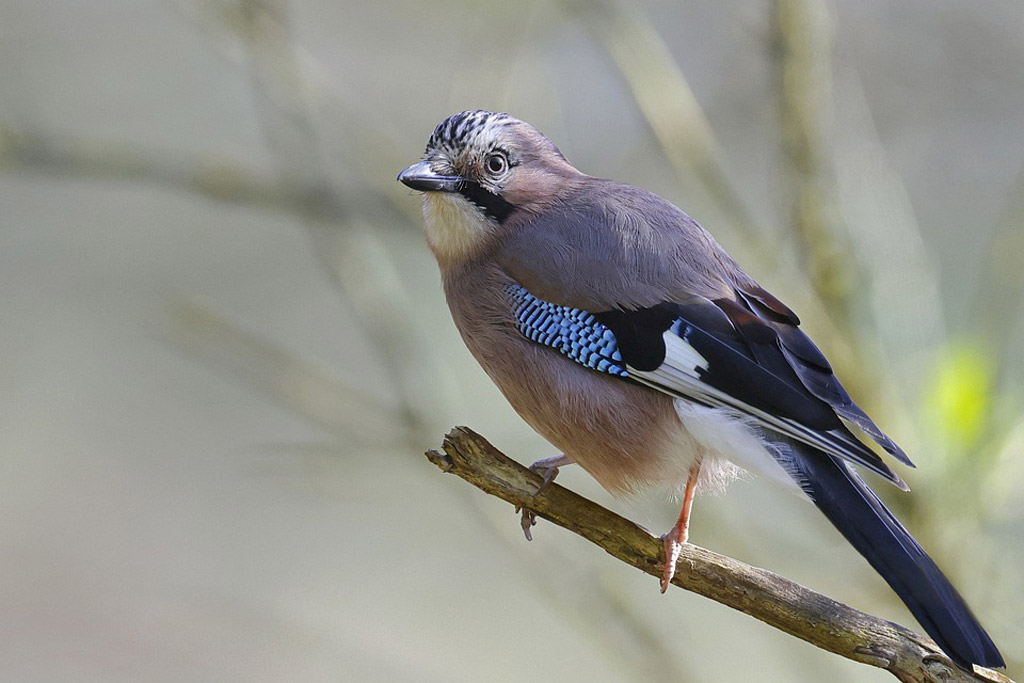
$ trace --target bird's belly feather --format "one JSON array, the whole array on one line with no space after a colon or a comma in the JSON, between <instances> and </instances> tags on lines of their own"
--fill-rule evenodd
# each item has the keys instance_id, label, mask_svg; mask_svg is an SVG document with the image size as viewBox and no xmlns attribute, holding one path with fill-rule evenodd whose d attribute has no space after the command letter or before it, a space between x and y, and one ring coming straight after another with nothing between
<instances>
[{"instance_id":1,"label":"bird's belly feather","mask_svg":"<svg viewBox=\"0 0 1024 683\"><path fill-rule=\"evenodd\" d=\"M727 410L696 405L597 369L592 355L569 360L572 355L529 339L520 330L506 291L507 276L496 270L489 269L445 280L446 292L453 318L469 350L522 418L541 435L613 493L629 493L662 487L682 493L692 464L702 461L700 487L719 489L737 473L734 463L784 482L785 478L772 470L778 468L762 440L746 420Z\"/></svg>"},{"instance_id":2,"label":"bird's belly feather","mask_svg":"<svg viewBox=\"0 0 1024 683\"><path fill-rule=\"evenodd\" d=\"M568 361L554 350L536 345L517 335L499 345L477 344L467 337L467 345L519 415L535 430L594 477L605 488L614 494L639 492L653 487L667 488L676 493L683 492L691 465L701 459L701 487L718 489L737 474L721 444L764 450L745 422L721 410L694 405ZM487 353L495 347L504 350L499 356Z\"/></svg>"}]
</instances>

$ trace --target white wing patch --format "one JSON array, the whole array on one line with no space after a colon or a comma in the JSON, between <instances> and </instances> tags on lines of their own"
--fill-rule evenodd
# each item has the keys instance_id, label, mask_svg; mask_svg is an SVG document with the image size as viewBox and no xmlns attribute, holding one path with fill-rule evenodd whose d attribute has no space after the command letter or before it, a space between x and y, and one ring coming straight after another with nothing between
<instances>
[{"instance_id":1,"label":"white wing patch","mask_svg":"<svg viewBox=\"0 0 1024 683\"><path fill-rule=\"evenodd\" d=\"M665 332L663 336L666 347L666 356L662 366L670 366L685 372L695 378L699 379L698 369L706 371L710 368L708 361L691 345L685 339L679 335L678 331L681 321L677 321L670 330Z\"/></svg>"}]
</instances>

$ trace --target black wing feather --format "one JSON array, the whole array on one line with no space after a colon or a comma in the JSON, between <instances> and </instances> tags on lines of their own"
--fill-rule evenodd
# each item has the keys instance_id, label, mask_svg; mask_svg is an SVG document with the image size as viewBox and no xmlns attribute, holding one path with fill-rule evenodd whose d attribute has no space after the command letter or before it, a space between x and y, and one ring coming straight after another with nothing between
<instances>
[{"instance_id":1,"label":"black wing feather","mask_svg":"<svg viewBox=\"0 0 1024 683\"><path fill-rule=\"evenodd\" d=\"M631 311L613 310L593 314L596 319L613 331L623 358L632 367L642 371L655 370L665 360L666 348L663 334L670 327L677 316L675 312L676 305L666 303L654 307Z\"/></svg>"},{"instance_id":2,"label":"black wing feather","mask_svg":"<svg viewBox=\"0 0 1024 683\"><path fill-rule=\"evenodd\" d=\"M789 451L778 450L776 454L816 505L842 534L868 561L900 597L927 632L956 663L968 670L975 664L988 667L1001 667L1005 665L999 651L960 595L918 543L860 478L845 462L799 443L790 443Z\"/></svg>"},{"instance_id":3,"label":"black wing feather","mask_svg":"<svg viewBox=\"0 0 1024 683\"><path fill-rule=\"evenodd\" d=\"M804 387L812 394L829 405L838 416L856 425L880 445L883 449L909 466L915 466L904 451L883 432L852 399L834 374L828 361L812 341L791 321L787 320L765 302L765 295L772 296L762 289L755 287L756 291L737 290L738 301L722 300L714 302L721 307L753 345L760 346L768 336L774 337L770 345L777 347Z\"/></svg>"},{"instance_id":4,"label":"black wing feather","mask_svg":"<svg viewBox=\"0 0 1024 683\"><path fill-rule=\"evenodd\" d=\"M795 420L813 429L825 431L842 428L842 424L828 406L807 393L802 387L792 370L777 353L773 355L761 353L760 345L750 343L740 334L718 307L696 304L677 306L677 315L685 324L681 328L686 335L683 339L708 360L708 368L700 370L700 378L709 385L741 400L745 403L778 416Z\"/></svg>"},{"instance_id":5,"label":"black wing feather","mask_svg":"<svg viewBox=\"0 0 1024 683\"><path fill-rule=\"evenodd\" d=\"M658 389L709 405L724 405L751 415L770 428L786 432L862 464L902 488L907 487L876 453L862 443L847 429L832 407L807 389L781 349L776 332L733 302L710 302L704 299L702 303L665 303L646 309L597 313L593 316L613 332L631 378L648 383ZM688 369L700 386L667 387L658 375L666 354L664 335L671 330L707 361L706 366ZM712 389L719 393L705 391L701 387Z\"/></svg>"}]
</instances>

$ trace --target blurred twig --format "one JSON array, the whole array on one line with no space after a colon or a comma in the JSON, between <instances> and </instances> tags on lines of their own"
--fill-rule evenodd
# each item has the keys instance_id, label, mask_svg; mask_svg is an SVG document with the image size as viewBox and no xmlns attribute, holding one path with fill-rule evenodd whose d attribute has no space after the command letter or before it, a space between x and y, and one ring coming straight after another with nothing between
<instances>
[{"instance_id":1,"label":"blurred twig","mask_svg":"<svg viewBox=\"0 0 1024 683\"><path fill-rule=\"evenodd\" d=\"M693 545L684 546L673 583L745 613L820 648L855 661L886 669L901 681L918 683L984 681L1012 683L1008 678L994 671L976 667L973 675L956 667L929 638L896 624L868 615L767 571L759 569ZM664 557L661 540L628 520L554 483L538 492L541 478L501 453L480 436L465 427L453 429L444 440L443 452L429 451L426 456L443 471L455 474L473 485L516 506L524 507L594 543L616 558L658 578Z\"/></svg>"},{"instance_id":2,"label":"blurred twig","mask_svg":"<svg viewBox=\"0 0 1024 683\"><path fill-rule=\"evenodd\" d=\"M346 122L348 126L314 127L319 135L326 135L333 128L344 131L357 129L358 133L330 137L330 157L344 159L345 163L319 169L346 179L345 185L351 185L378 198L384 198L393 208L411 218L417 217L411 212L405 189L393 181L396 172L409 162L408 155L394 144L395 132L387 127L380 111L374 110L369 100L359 93L345 90L344 85L333 79L331 71L310 52L290 39L283 5L275 3L253 3L248 0L168 0L200 31L208 37L209 44L229 63L252 69L254 48L273 50L282 61L264 61L260 69L268 69L262 77L251 73L259 88L268 87L263 95L270 98L273 105L301 115L291 123L308 127L319 114L319 121ZM273 83L284 79L288 83Z\"/></svg>"},{"instance_id":3,"label":"blurred twig","mask_svg":"<svg viewBox=\"0 0 1024 683\"><path fill-rule=\"evenodd\" d=\"M394 386L398 388L413 433L432 423L432 415L444 413L457 393L451 379L437 370L437 364L423 359L425 350L419 345L412 305L387 251L380 246L379 239L359 221L338 225L327 216L311 213L304 216L304 223L313 241L315 253L346 297L355 305L362 328L383 357L385 370ZM233 25L248 51L246 61L258 97L257 106L268 143L279 167L282 184L319 188L330 204L346 205L347 200L330 180L324 160L322 146L308 101L308 89L290 31L285 4L274 0L248 0L242 3ZM430 402L422 399L426 386L439 393ZM371 277L367 277L367 263L374 266Z\"/></svg>"},{"instance_id":4,"label":"blurred twig","mask_svg":"<svg viewBox=\"0 0 1024 683\"><path fill-rule=\"evenodd\" d=\"M285 185L253 170L237 160L187 156L176 150L145 148L117 141L93 139L16 129L0 123L0 171L44 173L48 174L147 183L166 188L200 195L209 199L251 206L256 209L306 215L313 207L320 214L340 222L347 213L372 209L380 213L384 198L370 191L354 198L343 207L324 196L320 189L298 184Z\"/></svg>"},{"instance_id":5,"label":"blurred twig","mask_svg":"<svg viewBox=\"0 0 1024 683\"><path fill-rule=\"evenodd\" d=\"M887 393L901 395L906 412L919 398L911 379L920 377L925 370L921 365L928 351L946 345L947 336L938 274L903 180L893 168L885 145L877 129L858 74L848 69L841 79L846 86L837 93L835 108L837 115L833 163L843 218L855 254L859 256L865 270L866 286L861 293L870 299L875 335L865 334L858 340L862 346L874 345L873 354L887 360L885 371L877 373L877 381L890 381L895 390Z\"/></svg>"},{"instance_id":6,"label":"blurred twig","mask_svg":"<svg viewBox=\"0 0 1024 683\"><path fill-rule=\"evenodd\" d=\"M782 143L792 203L790 225L796 237L795 242L812 286L843 332L849 334L855 329L852 318L861 278L850 248L837 226L836 191L831 172L825 134L826 110L831 100L831 66L830 33L826 9L818 0L776 0L774 16L774 60L781 113Z\"/></svg>"},{"instance_id":7,"label":"blurred twig","mask_svg":"<svg viewBox=\"0 0 1024 683\"><path fill-rule=\"evenodd\" d=\"M1024 344L1024 307L1019 306L1024 297L1024 271L1019 260L1024 251L1024 167L1018 173L1007 195L999 219L990 234L988 247L984 254L985 261L973 269L975 282L971 289L971 295L961 313L962 317L984 332L979 337L1002 341L998 366L1001 371L997 375L997 380L1005 393L1018 390L1024 369L1020 351ZM1008 313L1015 310L1015 314L1007 326Z\"/></svg>"},{"instance_id":8,"label":"blurred twig","mask_svg":"<svg viewBox=\"0 0 1024 683\"><path fill-rule=\"evenodd\" d=\"M724 212L737 231L746 239L761 240L763 234L738 192L729 180L719 160L720 153L713 131L684 75L672 56L666 44L643 11L623 0L602 0L595 2L576 0L563 0L563 4L575 13L599 39L624 77L636 101L677 175L682 175L685 168L691 168Z\"/></svg>"},{"instance_id":9,"label":"blurred twig","mask_svg":"<svg viewBox=\"0 0 1024 683\"><path fill-rule=\"evenodd\" d=\"M313 175L268 179L235 162L189 158L176 153L140 148L131 145L17 131L0 125L0 170L29 171L60 175L141 182L198 194L207 198L292 214L304 222L315 244L313 252L325 265L327 271L347 293L376 349L383 353L386 370L394 375L396 387L406 385L396 378L414 376L397 370L404 363L421 363L423 350L412 347L417 337L405 313L413 309L389 257L364 223L353 216L372 215L378 220L390 218L397 224L404 220L396 211L388 211L389 200L370 191L356 192L342 200L337 191ZM430 390L454 395L450 381L441 378L431 384ZM405 387L407 397L421 395L423 386ZM425 368L437 367L428 361Z\"/></svg>"},{"instance_id":10,"label":"blurred twig","mask_svg":"<svg viewBox=\"0 0 1024 683\"><path fill-rule=\"evenodd\" d=\"M171 311L169 334L172 340L197 357L232 371L247 382L254 384L298 414L310 420L322 429L344 440L355 438L361 443L379 443L379 436L385 433L397 443L406 436L406 429L395 426L398 416L394 410L360 392L330 379L322 372L269 342L235 326L211 310L192 303L178 302Z\"/></svg>"}]
</instances>

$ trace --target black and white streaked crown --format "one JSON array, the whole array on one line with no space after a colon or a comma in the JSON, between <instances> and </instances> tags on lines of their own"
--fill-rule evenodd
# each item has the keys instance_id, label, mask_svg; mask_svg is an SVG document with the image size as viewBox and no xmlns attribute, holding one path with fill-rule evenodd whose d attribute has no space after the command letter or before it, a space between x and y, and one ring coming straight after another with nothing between
<instances>
[{"instance_id":1,"label":"black and white streaked crown","mask_svg":"<svg viewBox=\"0 0 1024 683\"><path fill-rule=\"evenodd\" d=\"M427 155L432 151L446 149L452 151L464 148L472 144L474 140L486 132L499 129L517 123L518 120L506 113L498 113L485 110L472 110L458 113L448 117L436 126L428 141L426 149Z\"/></svg>"}]
</instances>

